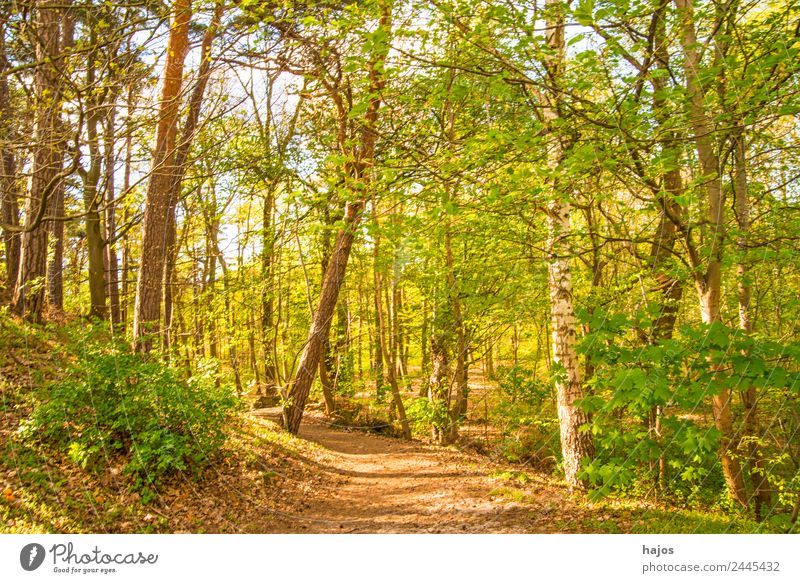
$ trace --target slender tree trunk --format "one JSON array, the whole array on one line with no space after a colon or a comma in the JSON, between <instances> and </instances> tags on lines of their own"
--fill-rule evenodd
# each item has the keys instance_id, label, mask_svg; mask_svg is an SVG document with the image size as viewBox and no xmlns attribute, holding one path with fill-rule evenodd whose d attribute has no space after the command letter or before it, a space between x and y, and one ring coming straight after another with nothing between
<instances>
[{"instance_id":1,"label":"slender tree trunk","mask_svg":"<svg viewBox=\"0 0 800 583\"><path fill-rule=\"evenodd\" d=\"M547 42L554 55L547 58L547 70L550 87L556 88L547 93L543 115L551 136L548 155L548 166L554 176L548 180L552 198L547 211L548 237L547 241L549 294L551 311L553 358L561 369L556 376L556 387L563 467L569 488L586 488L586 482L579 477L582 460L593 457L594 451L591 433L582 428L589 423L589 416L574 403L584 396L580 365L576 349L577 329L573 304L573 290L569 240L571 233L571 206L567 199L567 194L556 176L564 154L564 148L555 128L559 117L560 94L557 89L561 83L564 67L564 3L560 0L548 0Z\"/></svg>"},{"instance_id":2,"label":"slender tree trunk","mask_svg":"<svg viewBox=\"0 0 800 583\"><path fill-rule=\"evenodd\" d=\"M65 198L64 185L62 181L52 194L48 203L48 214L57 219L47 223L49 237L52 242L52 254L47 266L47 303L52 313L61 313L63 309L63 300L64 296L63 285L64 237ZM62 165L59 163L59 173Z\"/></svg>"},{"instance_id":3,"label":"slender tree trunk","mask_svg":"<svg viewBox=\"0 0 800 583\"><path fill-rule=\"evenodd\" d=\"M284 426L292 433L297 434L301 421L305 404L317 371L320 359L323 355L324 341L328 336L333 315L341 286L344 280L348 260L355 235L355 230L359 222L363 209L364 202L347 203L344 220L344 227L338 233L325 274L319 302L313 317L308 337L298 364L298 368L290 392L288 402L283 410Z\"/></svg>"},{"instance_id":4,"label":"slender tree trunk","mask_svg":"<svg viewBox=\"0 0 800 583\"><path fill-rule=\"evenodd\" d=\"M654 16L654 55L659 74L653 76L653 111L662 136L661 147L667 168L662 179L663 195L659 195L660 217L650 254L651 265L656 284L653 291L657 294L658 310L651 329L650 342L654 344L672 337L683 292L682 282L671 275L667 261L677 242L677 228L674 219L679 219L684 211L675 198L682 194L684 189L679 162L679 137L674 129L670 128L670 117L665 96L669 74L669 56L666 32L666 10L669 0L656 0ZM655 442L661 444L663 405L655 405L650 414L649 431ZM657 482L660 489L665 490L668 483L666 457L662 450L658 461Z\"/></svg>"},{"instance_id":5,"label":"slender tree trunk","mask_svg":"<svg viewBox=\"0 0 800 583\"><path fill-rule=\"evenodd\" d=\"M487 340L486 343L485 361L487 378L491 380L495 378L495 374L494 359L493 355L494 351L494 345L492 340Z\"/></svg>"},{"instance_id":6,"label":"slender tree trunk","mask_svg":"<svg viewBox=\"0 0 800 583\"><path fill-rule=\"evenodd\" d=\"M131 181L133 146L133 121L132 117L135 106L135 96L133 82L128 85L128 92L126 106L126 121L125 154L123 180L123 193L128 194L131 187ZM130 246L129 237L125 236L122 242L122 263L121 280L122 284L121 295L121 320L125 328L127 327L130 301L129 287L130 259ZM123 213L123 223L125 224L130 220L129 211L126 204Z\"/></svg>"},{"instance_id":7,"label":"slender tree trunk","mask_svg":"<svg viewBox=\"0 0 800 583\"><path fill-rule=\"evenodd\" d=\"M274 307L274 291L273 264L275 233L273 222L273 213L274 199L273 192L269 190L263 204L262 225L261 274L262 279L261 306L261 335L264 358L264 366L266 390L267 395L274 390L278 378L277 364L274 357L276 352L277 332L275 325Z\"/></svg>"},{"instance_id":8,"label":"slender tree trunk","mask_svg":"<svg viewBox=\"0 0 800 583\"><path fill-rule=\"evenodd\" d=\"M392 401L391 410L397 413L397 417L401 424L404 438L411 439L411 432L397 378L397 346L396 337L397 315L391 308L393 303L390 299L389 290L382 285L382 277L376 269L375 273L376 281L376 292L378 296L382 290L386 292L386 319L380 300L377 306L377 336L379 340L382 360L386 365L386 376L392 395ZM396 282L391 286L396 290ZM375 217L376 225L377 227L377 217Z\"/></svg>"},{"instance_id":9,"label":"slender tree trunk","mask_svg":"<svg viewBox=\"0 0 800 583\"><path fill-rule=\"evenodd\" d=\"M205 339L203 322L203 318L200 312L200 306L202 291L201 281L200 262L198 258L198 252L195 247L194 254L195 260L193 264L193 298L192 298L194 322L194 339L195 353L198 358L205 358Z\"/></svg>"},{"instance_id":10,"label":"slender tree trunk","mask_svg":"<svg viewBox=\"0 0 800 583\"><path fill-rule=\"evenodd\" d=\"M677 11L683 52L689 115L706 194L707 224L703 233L707 250L707 261L705 273L696 275L695 279L701 310L701 316L704 323L713 324L720 321L721 274L721 249L724 227L723 213L724 205L719 164L713 141L714 130L706 114L703 89L699 77L700 60L697 51L697 42L694 25L692 0L675 0ZM718 394L712 395L712 406L716 428L721 434L719 451L724 476L732 497L743 505L747 504L746 492L742 466L733 453L733 418L731 406L731 389L720 388Z\"/></svg>"},{"instance_id":11,"label":"slender tree trunk","mask_svg":"<svg viewBox=\"0 0 800 583\"><path fill-rule=\"evenodd\" d=\"M170 221L170 195L174 177L177 125L180 103L180 93L183 75L184 60L188 50L189 23L191 15L191 0L177 0L172 6L173 15L168 42L156 136L156 142L151 174L147 189L143 225L142 249L134 311L133 334L135 349L140 352L151 352L154 341L158 339L163 289L163 279Z\"/></svg>"},{"instance_id":12,"label":"slender tree trunk","mask_svg":"<svg viewBox=\"0 0 800 583\"><path fill-rule=\"evenodd\" d=\"M359 136L358 145L353 149L345 133L339 132L339 147L352 153L352 159L345 163L344 174L348 180L347 188L360 197L344 206L343 228L339 231L324 278L319 300L283 414L285 428L295 435L299 429L306 401L322 355L324 339L328 337L331 322L345 274L350 252L366 201L363 197L369 186L371 169L374 160L376 135L375 127L381 102L381 94L385 83L383 66L389 46L388 42L379 44L369 63L368 104L358 131ZM381 1L381 14L378 26L389 37L391 30L391 3ZM340 127L346 127L348 116L346 112L340 111ZM342 95L335 95L334 99L340 99Z\"/></svg>"},{"instance_id":13,"label":"slender tree trunk","mask_svg":"<svg viewBox=\"0 0 800 583\"><path fill-rule=\"evenodd\" d=\"M753 326L750 306L751 296L747 258L750 226L750 211L746 159L746 148L743 123L739 118L732 134L734 150L734 178L733 187L734 191L736 216L738 228L737 248L739 255L739 262L737 266L738 288L739 327L746 334L752 334ZM763 520L763 507L769 509L771 502L771 490L766 471L766 464L760 449L761 435L757 407L758 395L755 387L751 386L740 393L744 409L743 431L749 464L751 469L750 478L753 488L754 513L758 521Z\"/></svg>"},{"instance_id":14,"label":"slender tree trunk","mask_svg":"<svg viewBox=\"0 0 800 583\"><path fill-rule=\"evenodd\" d=\"M63 312L63 302L64 296L63 279L64 237L65 230L64 219L66 214L65 207L65 183L66 173L63 173L63 156L66 149L66 125L62 119L59 111L56 117L56 143L55 148L60 154L56 172L64 177L59 181L48 203L48 213L57 219L47 223L47 227L53 242L53 253L47 269L47 282L48 290L47 299L50 309L55 313ZM63 7L60 25L59 51L64 52L73 46L75 21L68 2Z\"/></svg>"},{"instance_id":15,"label":"slender tree trunk","mask_svg":"<svg viewBox=\"0 0 800 583\"><path fill-rule=\"evenodd\" d=\"M99 319L104 319L106 315L106 288L105 269L106 261L104 251L103 227L100 214L101 198L98 187L101 176L102 157L100 152L98 126L100 122L100 103L94 98L89 100L86 124L87 132L87 142L90 164L89 169L80 171L84 185L83 192L89 272L90 315ZM98 55L92 49L87 55L87 70L86 77L87 85L91 87L95 85L95 63ZM90 42L92 46L97 44L97 34L93 30L90 34Z\"/></svg>"},{"instance_id":16,"label":"slender tree trunk","mask_svg":"<svg viewBox=\"0 0 800 583\"><path fill-rule=\"evenodd\" d=\"M325 414L331 416L335 410L335 406L333 381L330 376L329 370L331 359L331 347L329 333L323 338L322 355L319 361L319 375L325 406ZM330 258L330 238L327 230L323 233L322 246L322 259L321 264L323 276L325 275ZM330 217L325 212L326 219Z\"/></svg>"},{"instance_id":17,"label":"slender tree trunk","mask_svg":"<svg viewBox=\"0 0 800 583\"><path fill-rule=\"evenodd\" d=\"M453 420L453 439L455 439L458 425L457 420L467 413L469 388L468 383L468 345L463 318L461 301L459 295L459 286L456 277L454 259L452 249L451 233L449 227L445 234L445 250L447 273L447 278L456 342L455 367L454 373L455 397L455 405L452 412Z\"/></svg>"},{"instance_id":18,"label":"slender tree trunk","mask_svg":"<svg viewBox=\"0 0 800 583\"><path fill-rule=\"evenodd\" d=\"M384 375L384 363L383 346L385 342L382 336L385 330L382 321L381 292L381 281L379 267L379 262L381 238L380 232L377 228L378 224L376 202L373 198L372 206L373 214L372 218L376 231L373 238L373 304L375 316L375 334L373 337L373 350L374 356L373 369L376 397L380 403L383 399Z\"/></svg>"},{"instance_id":19,"label":"slender tree trunk","mask_svg":"<svg viewBox=\"0 0 800 583\"><path fill-rule=\"evenodd\" d=\"M422 300L422 321L420 330L421 356L421 375L424 380L430 378L430 363L431 359L429 345L429 339L430 317L427 296ZM427 382L421 382L420 387L419 396L424 397L428 391Z\"/></svg>"},{"instance_id":20,"label":"slender tree trunk","mask_svg":"<svg viewBox=\"0 0 800 583\"><path fill-rule=\"evenodd\" d=\"M105 244L107 291L112 324L117 325L122 321L120 308L119 281L120 276L116 242L116 207L115 202L116 198L115 183L115 154L114 150L115 134L116 104L111 104L106 119L104 138L105 176Z\"/></svg>"},{"instance_id":21,"label":"slender tree trunk","mask_svg":"<svg viewBox=\"0 0 800 583\"><path fill-rule=\"evenodd\" d=\"M164 291L163 345L165 355L169 354L173 313L174 274L178 251L176 244L176 210L192 144L198 125L203 98L211 71L211 48L217 33L223 10L223 3L217 3L210 23L204 34L201 46L201 59L197 79L190 97L187 117L178 140L172 168L172 175L167 192L166 231L165 247L166 251L163 279Z\"/></svg>"}]
</instances>

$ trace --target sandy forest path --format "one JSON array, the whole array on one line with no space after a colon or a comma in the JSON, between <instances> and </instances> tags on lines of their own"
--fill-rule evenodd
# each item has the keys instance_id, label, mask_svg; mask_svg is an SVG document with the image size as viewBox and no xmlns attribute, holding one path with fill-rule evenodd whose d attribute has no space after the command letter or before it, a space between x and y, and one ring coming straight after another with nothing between
<instances>
[{"instance_id":1,"label":"sandy forest path","mask_svg":"<svg viewBox=\"0 0 800 583\"><path fill-rule=\"evenodd\" d=\"M484 456L459 452L450 449L365 433L331 428L320 415L307 412L298 436L324 447L319 469L335 476L334 483L309 497L304 503L303 517L276 525L282 532L327 533L505 533L570 531L569 525L585 511L575 504L566 490L549 478L531 473L525 473L525 483L509 487L509 480L514 481L512 469L491 462ZM253 412L257 416L277 421L278 409L263 409Z\"/></svg>"}]
</instances>

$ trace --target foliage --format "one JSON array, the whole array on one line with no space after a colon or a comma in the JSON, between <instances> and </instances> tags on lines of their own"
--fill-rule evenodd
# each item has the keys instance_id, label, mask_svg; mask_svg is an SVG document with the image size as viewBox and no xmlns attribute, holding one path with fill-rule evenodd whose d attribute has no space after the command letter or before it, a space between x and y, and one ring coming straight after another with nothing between
<instances>
[{"instance_id":1,"label":"foliage","mask_svg":"<svg viewBox=\"0 0 800 583\"><path fill-rule=\"evenodd\" d=\"M493 407L491 413L491 422L501 431L502 439L497 447L500 453L509 461L530 463L541 468L553 468L560 454L558 439L558 422L555 414L554 399L550 383L542 380L530 369L518 365L510 367L498 367L497 372L499 389L502 397Z\"/></svg>"},{"instance_id":2,"label":"foliage","mask_svg":"<svg viewBox=\"0 0 800 583\"><path fill-rule=\"evenodd\" d=\"M153 496L153 488L163 478L174 472L195 469L214 457L226 440L226 423L237 403L229 386L216 386L214 366L201 364L194 376L185 381L170 367L132 352L122 345L104 340L90 329L78 327L73 332L71 349L75 359L62 378L46 387L47 397L20 426L19 434L24 443L57 448L82 468L106 471L120 463L122 455L122 471L133 476L133 488L148 498Z\"/></svg>"},{"instance_id":3,"label":"foliage","mask_svg":"<svg viewBox=\"0 0 800 583\"><path fill-rule=\"evenodd\" d=\"M710 395L727 388L739 393L755 386L763 396L763 403L780 402L800 392L800 370L797 366L800 344L775 342L755 335L748 335L719 323L682 326L674 338L652 340L643 344L639 333L650 328L652 315L645 310L632 317L596 310L589 325L592 332L582 339L580 348L596 372L588 382L592 393L581 401L581 406L593 416L591 430L598 445L598 456L583 469L594 487L594 497L628 491L645 492L656 484L660 459L667 463L667 484L661 484L662 489L687 500L713 502L723 486L718 457L720 433L715 427L707 402ZM783 445L760 442L758 446L767 460L765 472L768 479L781 492L786 490L796 469L785 459ZM736 454L747 464L748 441L740 438ZM653 424L655 414L659 417L660 429L656 431Z\"/></svg>"}]
</instances>

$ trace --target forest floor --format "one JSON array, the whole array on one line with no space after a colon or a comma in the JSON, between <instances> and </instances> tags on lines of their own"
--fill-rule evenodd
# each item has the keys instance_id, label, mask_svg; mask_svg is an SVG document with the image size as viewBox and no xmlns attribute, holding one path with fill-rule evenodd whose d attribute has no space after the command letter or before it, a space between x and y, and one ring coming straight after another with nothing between
<instances>
[{"instance_id":1,"label":"forest floor","mask_svg":"<svg viewBox=\"0 0 800 583\"><path fill-rule=\"evenodd\" d=\"M484 456L356 431L345 431L331 427L320 414L308 413L298 436L320 446L318 459L313 463L328 480L324 488L307 498L302 516L280 519L274 526L282 532L435 533L478 533L575 531L598 526L590 513L575 503L564 488L552 480L493 463ZM277 419L278 409L263 409L253 414L270 419Z\"/></svg>"},{"instance_id":2,"label":"forest floor","mask_svg":"<svg viewBox=\"0 0 800 583\"><path fill-rule=\"evenodd\" d=\"M579 533L755 532L760 526L716 513L634 499L590 503L585 496L572 495L558 476L545 469L505 462L473 450L474 436L455 446L443 447L337 426L312 407L306 412L299 436L291 436L277 425L278 409L264 409L238 413L229 425L229 438L221 453L202 469L179 472L152 487L149 497L133 487L132 477L124 473L125 456L108 459L100 466L81 469L63 452L32 445L20 439L18 429L35 404L37 388L57 379L66 362L59 335L50 331L21 334L18 325L6 319L0 334L0 533L52 532L57 533L157 533L180 532L205 533Z\"/></svg>"}]
</instances>

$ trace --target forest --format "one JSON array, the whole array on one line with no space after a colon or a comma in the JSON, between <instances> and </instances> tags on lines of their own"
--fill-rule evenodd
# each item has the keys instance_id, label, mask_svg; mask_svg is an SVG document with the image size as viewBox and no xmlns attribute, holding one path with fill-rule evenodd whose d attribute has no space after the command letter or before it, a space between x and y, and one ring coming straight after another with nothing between
<instances>
[{"instance_id":1,"label":"forest","mask_svg":"<svg viewBox=\"0 0 800 583\"><path fill-rule=\"evenodd\" d=\"M422 532L797 533L800 493L800 4L791 0L242 0L1 0L0 5L0 395L0 532Z\"/></svg>"}]
</instances>

